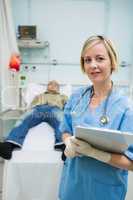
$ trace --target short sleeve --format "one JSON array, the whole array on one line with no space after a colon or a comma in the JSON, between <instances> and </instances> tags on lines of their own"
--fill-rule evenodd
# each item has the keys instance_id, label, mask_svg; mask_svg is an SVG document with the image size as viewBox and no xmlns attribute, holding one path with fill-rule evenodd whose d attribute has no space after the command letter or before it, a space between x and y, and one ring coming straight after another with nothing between
<instances>
[{"instance_id":1,"label":"short sleeve","mask_svg":"<svg viewBox=\"0 0 133 200\"><path fill-rule=\"evenodd\" d=\"M122 120L120 130L124 132L131 132L133 135L133 108L131 107L132 108L128 108L125 113ZM132 146L131 144L127 150L126 150L124 154L125 154L125 156L129 158L131 160L133 160L133 143Z\"/></svg>"}]
</instances>

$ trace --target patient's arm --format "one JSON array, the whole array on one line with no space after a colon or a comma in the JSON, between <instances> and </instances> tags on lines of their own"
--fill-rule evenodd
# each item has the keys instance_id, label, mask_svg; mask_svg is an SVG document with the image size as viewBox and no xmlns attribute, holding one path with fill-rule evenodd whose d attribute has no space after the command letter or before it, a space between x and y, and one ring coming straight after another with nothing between
<instances>
[{"instance_id":1,"label":"patient's arm","mask_svg":"<svg viewBox=\"0 0 133 200\"><path fill-rule=\"evenodd\" d=\"M32 108L36 106L36 105L40 105L41 104L42 94L41 94L37 96L33 99L33 100L30 105L30 108Z\"/></svg>"}]
</instances>

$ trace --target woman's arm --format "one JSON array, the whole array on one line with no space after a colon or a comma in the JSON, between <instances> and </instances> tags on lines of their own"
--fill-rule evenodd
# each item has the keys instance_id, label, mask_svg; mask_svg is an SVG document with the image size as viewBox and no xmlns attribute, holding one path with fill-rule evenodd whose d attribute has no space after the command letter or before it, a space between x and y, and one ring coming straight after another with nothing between
<instances>
[{"instance_id":1,"label":"woman's arm","mask_svg":"<svg viewBox=\"0 0 133 200\"><path fill-rule=\"evenodd\" d=\"M125 156L126 155L118 154L111 154L111 160L109 162L110 165L123 169L129 170L133 171L133 161L132 161Z\"/></svg>"},{"instance_id":2,"label":"woman's arm","mask_svg":"<svg viewBox=\"0 0 133 200\"><path fill-rule=\"evenodd\" d=\"M71 142L74 144L72 146L76 153L79 153L80 155L84 155L88 157L91 157L98 160L113 166L119 168L128 170L132 170L133 172L133 161L132 161L125 156L126 155L112 153L106 152L103 151L91 146L90 144L86 142L75 138L71 138Z\"/></svg>"}]
</instances>

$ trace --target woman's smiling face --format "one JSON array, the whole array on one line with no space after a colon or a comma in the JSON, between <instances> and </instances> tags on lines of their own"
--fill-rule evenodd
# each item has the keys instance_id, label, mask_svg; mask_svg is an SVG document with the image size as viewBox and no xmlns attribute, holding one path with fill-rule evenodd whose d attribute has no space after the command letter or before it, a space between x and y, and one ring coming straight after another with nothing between
<instances>
[{"instance_id":1,"label":"woman's smiling face","mask_svg":"<svg viewBox=\"0 0 133 200\"><path fill-rule=\"evenodd\" d=\"M86 50L84 54L84 68L85 72L88 76L89 78L93 83L94 84L105 82L109 80L111 75L111 61L108 53L103 43L101 42L102 43L97 43L95 44L91 47Z\"/></svg>"}]
</instances>

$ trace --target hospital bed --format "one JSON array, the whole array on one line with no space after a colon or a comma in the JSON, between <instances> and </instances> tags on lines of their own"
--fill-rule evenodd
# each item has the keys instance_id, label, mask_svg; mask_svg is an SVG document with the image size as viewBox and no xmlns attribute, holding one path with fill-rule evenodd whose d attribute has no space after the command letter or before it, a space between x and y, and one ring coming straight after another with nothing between
<instances>
[{"instance_id":1,"label":"hospital bed","mask_svg":"<svg viewBox=\"0 0 133 200\"><path fill-rule=\"evenodd\" d=\"M31 129L30 130L26 138L23 146L21 150L17 150L13 152L13 158L9 161L5 161L4 171L3 184L3 195L2 200L58 200L58 189L60 176L63 163L61 160L61 152L56 151L53 149L54 141L54 132L52 128L48 124L43 122L39 125Z\"/></svg>"},{"instance_id":2,"label":"hospital bed","mask_svg":"<svg viewBox=\"0 0 133 200\"><path fill-rule=\"evenodd\" d=\"M13 152L12 160L5 161L4 165L3 188L2 200L58 200L58 193L59 181L63 164L63 162L61 159L61 152L53 150L55 140L54 135L54 131L48 124L43 122L37 126L29 130L21 150L17 150ZM33 83L28 86L26 93L19 95L23 98L19 101L25 100L28 106L34 97L44 91L47 85L38 85ZM70 93L70 86L65 87L62 85L61 93L67 94L69 97ZM11 112L11 109L6 112ZM23 114L23 109L21 110ZM16 110L13 111L16 112Z\"/></svg>"}]
</instances>

